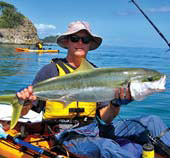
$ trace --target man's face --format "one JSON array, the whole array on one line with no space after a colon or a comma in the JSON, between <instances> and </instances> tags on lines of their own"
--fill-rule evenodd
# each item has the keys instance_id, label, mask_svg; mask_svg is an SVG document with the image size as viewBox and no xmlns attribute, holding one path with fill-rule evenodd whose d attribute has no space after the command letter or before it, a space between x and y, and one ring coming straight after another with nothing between
<instances>
[{"instance_id":1,"label":"man's face","mask_svg":"<svg viewBox=\"0 0 170 158\"><path fill-rule=\"evenodd\" d=\"M86 56L89 50L91 42L91 38L87 32L85 31L81 31L79 32L74 34L70 36L69 35L68 42L68 52L73 55L84 57Z\"/></svg>"}]
</instances>

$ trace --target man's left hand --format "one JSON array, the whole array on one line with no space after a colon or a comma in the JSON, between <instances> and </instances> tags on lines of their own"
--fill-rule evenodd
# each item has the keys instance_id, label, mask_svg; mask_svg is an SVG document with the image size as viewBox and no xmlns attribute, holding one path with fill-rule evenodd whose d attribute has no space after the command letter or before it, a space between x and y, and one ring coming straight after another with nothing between
<instances>
[{"instance_id":1,"label":"man's left hand","mask_svg":"<svg viewBox=\"0 0 170 158\"><path fill-rule=\"evenodd\" d=\"M115 104L124 105L122 104L127 104L133 101L133 98L131 97L130 90L129 88L117 88L115 91L115 99L114 100Z\"/></svg>"}]
</instances>

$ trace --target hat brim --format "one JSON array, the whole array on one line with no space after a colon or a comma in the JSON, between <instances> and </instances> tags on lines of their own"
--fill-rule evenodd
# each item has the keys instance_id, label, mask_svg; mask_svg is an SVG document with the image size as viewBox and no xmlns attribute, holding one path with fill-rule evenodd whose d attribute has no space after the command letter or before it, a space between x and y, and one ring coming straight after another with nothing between
<instances>
[{"instance_id":1,"label":"hat brim","mask_svg":"<svg viewBox=\"0 0 170 158\"><path fill-rule=\"evenodd\" d=\"M56 43L63 48L68 49L67 44L66 46L66 42L67 38L66 37L70 35L74 34L82 30L85 30L92 38L91 44L90 45L90 49L88 50L93 50L99 47L102 42L102 38L94 34L93 34L87 30L85 29L81 29L79 30L78 30L70 32L66 32L58 36L56 40Z\"/></svg>"}]
</instances>

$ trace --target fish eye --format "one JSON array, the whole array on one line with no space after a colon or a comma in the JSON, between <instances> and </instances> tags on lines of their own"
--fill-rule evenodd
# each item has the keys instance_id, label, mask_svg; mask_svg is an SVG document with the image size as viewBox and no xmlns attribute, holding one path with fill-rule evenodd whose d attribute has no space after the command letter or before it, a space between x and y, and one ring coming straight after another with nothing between
<instances>
[{"instance_id":1,"label":"fish eye","mask_svg":"<svg viewBox=\"0 0 170 158\"><path fill-rule=\"evenodd\" d=\"M148 77L148 81L153 81L153 77Z\"/></svg>"}]
</instances>

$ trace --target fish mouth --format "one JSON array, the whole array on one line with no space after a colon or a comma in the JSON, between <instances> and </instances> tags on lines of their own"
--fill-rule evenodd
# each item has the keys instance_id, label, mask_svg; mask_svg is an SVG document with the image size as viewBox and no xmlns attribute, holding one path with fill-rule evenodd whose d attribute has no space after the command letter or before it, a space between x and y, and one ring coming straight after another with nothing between
<instances>
[{"instance_id":1,"label":"fish mouth","mask_svg":"<svg viewBox=\"0 0 170 158\"><path fill-rule=\"evenodd\" d=\"M164 92L166 88L165 89L166 79L166 75L163 76L158 80L151 82L145 82L135 81L130 84L130 89L131 95L134 100L140 101L142 100L147 96L153 93L160 92Z\"/></svg>"}]
</instances>

